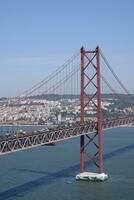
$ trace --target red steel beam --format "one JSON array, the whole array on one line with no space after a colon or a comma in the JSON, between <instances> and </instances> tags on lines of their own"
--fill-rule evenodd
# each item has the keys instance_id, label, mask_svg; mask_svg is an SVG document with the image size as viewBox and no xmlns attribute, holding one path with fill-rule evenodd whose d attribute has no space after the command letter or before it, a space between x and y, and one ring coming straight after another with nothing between
<instances>
[{"instance_id":1,"label":"red steel beam","mask_svg":"<svg viewBox=\"0 0 134 200\"><path fill-rule=\"evenodd\" d=\"M84 61L85 53L85 49L82 47L80 51L81 53L81 87L80 102L80 121L83 125L84 121ZM84 141L84 135L83 135L81 136L80 137L80 172L83 172L84 170L84 144L85 146Z\"/></svg>"},{"instance_id":2,"label":"red steel beam","mask_svg":"<svg viewBox=\"0 0 134 200\"><path fill-rule=\"evenodd\" d=\"M98 142L99 150L98 148L99 153L98 158L99 169L99 173L102 173L103 171L103 152L102 137L102 118L101 103L101 81L100 66L100 51L99 47L96 47L96 56L97 72L97 102L98 106L97 111L98 129L97 132L98 130Z\"/></svg>"}]
</instances>

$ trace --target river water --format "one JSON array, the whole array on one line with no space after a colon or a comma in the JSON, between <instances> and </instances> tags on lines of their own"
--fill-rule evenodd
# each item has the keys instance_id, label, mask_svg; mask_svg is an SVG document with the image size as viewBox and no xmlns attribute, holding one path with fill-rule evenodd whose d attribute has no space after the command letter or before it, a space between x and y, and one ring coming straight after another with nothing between
<instances>
[{"instance_id":1,"label":"river water","mask_svg":"<svg viewBox=\"0 0 134 200\"><path fill-rule=\"evenodd\" d=\"M79 171L79 138L77 138L59 143L55 146L49 147L44 146L22 151L0 156L0 200L5 200L9 199L16 200L85 200L89 199L94 200L134 200L134 128L118 128L104 131L103 137L104 151L104 172L109 174L109 179L104 182L89 182L75 181L74 177ZM92 167L89 166L87 170L92 172Z\"/></svg>"}]
</instances>

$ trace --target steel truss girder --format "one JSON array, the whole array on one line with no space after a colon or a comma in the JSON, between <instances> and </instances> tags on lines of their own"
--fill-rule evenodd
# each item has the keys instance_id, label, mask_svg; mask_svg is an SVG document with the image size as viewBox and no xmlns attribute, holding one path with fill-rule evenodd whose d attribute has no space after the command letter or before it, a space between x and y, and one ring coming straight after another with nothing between
<instances>
[{"instance_id":1,"label":"steel truss girder","mask_svg":"<svg viewBox=\"0 0 134 200\"><path fill-rule=\"evenodd\" d=\"M83 135L87 135L88 133L88 138L90 137L90 139L88 140L92 140L92 133L97 131L96 130L97 126L97 122L92 121L88 121L83 124L74 124L73 127L69 128L52 130L53 131L47 131L27 133L26 135L17 137L13 136L8 137L10 138L4 139L0 139L0 155L26 149L35 147L51 143L55 143L59 141L70 139L74 137L78 137ZM130 124L134 123L134 117L127 117L129 118L111 119L105 119L102 123L102 128L104 129L108 129L118 127L123 125ZM91 142L93 143L93 141L89 141ZM91 137L89 136L90 133Z\"/></svg>"}]
</instances>

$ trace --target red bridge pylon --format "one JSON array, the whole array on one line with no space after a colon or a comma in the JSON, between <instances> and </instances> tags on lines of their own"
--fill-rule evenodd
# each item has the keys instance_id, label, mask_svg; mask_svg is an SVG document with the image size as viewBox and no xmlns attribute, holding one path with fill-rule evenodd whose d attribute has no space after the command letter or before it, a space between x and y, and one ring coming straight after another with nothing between
<instances>
[{"instance_id":1,"label":"red bridge pylon","mask_svg":"<svg viewBox=\"0 0 134 200\"><path fill-rule=\"evenodd\" d=\"M103 171L103 155L102 134L102 124L101 103L101 84L100 63L100 51L99 47L96 47L96 49L92 51L86 51L82 46L81 51L81 84L80 105L80 118L81 124L86 123L85 116L85 110L87 106L94 105L95 108L96 106L96 111L97 115L96 117L97 123L96 132L92 134L88 135L84 135L80 137L80 172L84 172L86 163L90 160L96 165L98 169L98 173L102 173ZM88 148L87 147L92 144L94 148L93 152L92 150L92 156L87 153ZM86 160L86 157L88 157L88 160Z\"/></svg>"}]
</instances>

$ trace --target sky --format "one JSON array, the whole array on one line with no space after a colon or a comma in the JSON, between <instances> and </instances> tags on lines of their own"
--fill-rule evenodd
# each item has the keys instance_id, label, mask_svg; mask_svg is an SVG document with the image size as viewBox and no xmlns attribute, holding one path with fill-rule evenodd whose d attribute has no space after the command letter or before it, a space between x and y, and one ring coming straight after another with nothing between
<instances>
[{"instance_id":1,"label":"sky","mask_svg":"<svg viewBox=\"0 0 134 200\"><path fill-rule=\"evenodd\" d=\"M87 49L93 49L98 45L99 45L113 68L130 92L134 93L133 83L134 73L134 11L133 13L134 4L134 0L111 0L95 0L97 1L89 0L0 0L0 97L4 96L8 97L17 95L43 79L63 63L69 57L83 46Z\"/></svg>"}]
</instances>

